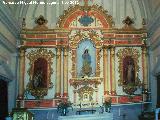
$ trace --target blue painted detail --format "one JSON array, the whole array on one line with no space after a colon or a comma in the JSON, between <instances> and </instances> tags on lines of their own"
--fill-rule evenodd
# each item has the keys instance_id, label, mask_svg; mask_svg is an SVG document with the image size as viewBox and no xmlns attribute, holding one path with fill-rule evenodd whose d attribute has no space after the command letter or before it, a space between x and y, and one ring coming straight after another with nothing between
<instances>
[{"instance_id":1,"label":"blue painted detail","mask_svg":"<svg viewBox=\"0 0 160 120\"><path fill-rule=\"evenodd\" d=\"M94 20L92 17L91 17L87 15L82 16L79 20L79 21L83 26L87 26L95 21Z\"/></svg>"}]
</instances>

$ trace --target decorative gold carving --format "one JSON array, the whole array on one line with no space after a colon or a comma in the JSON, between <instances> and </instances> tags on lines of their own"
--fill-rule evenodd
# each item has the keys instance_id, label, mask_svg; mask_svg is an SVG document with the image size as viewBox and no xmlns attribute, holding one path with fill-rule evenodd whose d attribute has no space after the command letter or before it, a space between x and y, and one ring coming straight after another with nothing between
<instances>
[{"instance_id":1,"label":"decorative gold carving","mask_svg":"<svg viewBox=\"0 0 160 120\"><path fill-rule=\"evenodd\" d=\"M143 28L146 28L147 23L146 22L145 18L142 19L142 24Z\"/></svg>"},{"instance_id":2,"label":"decorative gold carving","mask_svg":"<svg viewBox=\"0 0 160 120\"><path fill-rule=\"evenodd\" d=\"M46 20L41 14L39 17L35 19L35 23L38 25L35 27L34 26L34 30L47 30L48 29L46 25L48 21L49 20Z\"/></svg>"},{"instance_id":3,"label":"decorative gold carving","mask_svg":"<svg viewBox=\"0 0 160 120\"><path fill-rule=\"evenodd\" d=\"M99 77L100 77L100 54L101 50L100 49L96 49L96 76Z\"/></svg>"},{"instance_id":4,"label":"decorative gold carving","mask_svg":"<svg viewBox=\"0 0 160 120\"><path fill-rule=\"evenodd\" d=\"M32 50L31 52L27 54L27 58L29 59L30 63L29 62L30 67L28 71L29 76L30 76L29 80L30 80L28 84L27 85L27 89L31 94L31 95L35 96L35 98L39 99L45 97L43 96L47 95L48 89L52 87L53 87L53 83L51 81L51 75L53 72L52 68L51 67L54 55L54 54L51 50L47 51L47 49L41 48L37 50ZM46 88L36 87L36 89L33 85L34 68L34 63L37 59L41 58L42 58L46 60L47 62L47 86Z\"/></svg>"},{"instance_id":5,"label":"decorative gold carving","mask_svg":"<svg viewBox=\"0 0 160 120\"><path fill-rule=\"evenodd\" d=\"M134 22L128 15L125 20L123 20L124 27L122 29L129 31L135 30L135 28L131 25L135 23Z\"/></svg>"},{"instance_id":6,"label":"decorative gold carving","mask_svg":"<svg viewBox=\"0 0 160 120\"><path fill-rule=\"evenodd\" d=\"M83 85L95 85L96 88L97 86L97 85L101 84L101 83L103 79L104 78L96 77L86 77L84 78L74 78L70 79L70 85L71 85L76 89L78 86Z\"/></svg>"},{"instance_id":7,"label":"decorative gold carving","mask_svg":"<svg viewBox=\"0 0 160 120\"><path fill-rule=\"evenodd\" d=\"M90 40L94 43L96 48L100 48L102 45L103 44L102 37L100 34L95 31L77 31L75 35L70 37L70 39L69 44L71 48L75 48L75 50L78 46L78 45L80 42L81 41L86 38L90 38Z\"/></svg>"},{"instance_id":8,"label":"decorative gold carving","mask_svg":"<svg viewBox=\"0 0 160 120\"><path fill-rule=\"evenodd\" d=\"M94 89L92 87L84 86L85 87L81 87L80 90L79 88L77 92L79 96L79 100L82 101L89 100L87 101L92 101L93 99L93 95Z\"/></svg>"},{"instance_id":9,"label":"decorative gold carving","mask_svg":"<svg viewBox=\"0 0 160 120\"><path fill-rule=\"evenodd\" d=\"M96 77L99 77L100 75L100 51L101 51L100 49L103 43L104 42L100 39L102 39L102 35L97 32L99 31L77 31L75 35L74 36L70 36L69 46L72 48L72 77L77 77L76 72L76 57L77 55L76 50L78 46L78 45L83 39L88 38L93 42L96 48L96 64L97 62L96 69Z\"/></svg>"},{"instance_id":10,"label":"decorative gold carving","mask_svg":"<svg viewBox=\"0 0 160 120\"><path fill-rule=\"evenodd\" d=\"M136 88L141 86L141 82L139 78L138 79L139 66L138 66L140 54L138 50L133 48L126 48L118 50L117 55L117 56L119 60L119 77L120 79L118 81L119 83L120 84L118 85L123 87L123 91L128 94L132 94L138 89ZM131 83L132 84L128 83L130 84L124 84L124 79L123 79L124 77L123 72L124 74L123 67L127 67L125 66L123 66L123 61L125 57L129 57L128 56L132 58L134 60L134 64L135 68L134 66L135 73L134 71L135 75L135 80L133 84Z\"/></svg>"},{"instance_id":11,"label":"decorative gold carving","mask_svg":"<svg viewBox=\"0 0 160 120\"><path fill-rule=\"evenodd\" d=\"M61 16L60 17L60 18L57 24L58 27L63 28L65 23L69 16L78 11L84 11L85 8L85 10L87 9L89 11L94 11L100 14L105 17L107 24L108 22L109 28L113 28L112 27L114 24L112 16L108 14L108 11L104 10L102 6L95 5L91 6L87 6L89 5L85 6L75 5L74 7L72 6L69 7L68 10L64 10L64 14Z\"/></svg>"},{"instance_id":12,"label":"decorative gold carving","mask_svg":"<svg viewBox=\"0 0 160 120\"><path fill-rule=\"evenodd\" d=\"M77 53L76 55L76 49L72 50L72 71L71 69L72 73L71 71L72 77L76 77L77 76L76 73L76 57Z\"/></svg>"},{"instance_id":13,"label":"decorative gold carving","mask_svg":"<svg viewBox=\"0 0 160 120\"><path fill-rule=\"evenodd\" d=\"M26 25L25 17L24 19L23 17L22 24L22 29L25 29Z\"/></svg>"}]
</instances>

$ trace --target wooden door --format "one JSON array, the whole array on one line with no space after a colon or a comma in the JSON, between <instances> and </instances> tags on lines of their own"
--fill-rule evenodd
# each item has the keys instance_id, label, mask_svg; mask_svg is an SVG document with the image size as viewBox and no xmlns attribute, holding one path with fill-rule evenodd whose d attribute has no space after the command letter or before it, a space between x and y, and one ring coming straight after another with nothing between
<instances>
[{"instance_id":1,"label":"wooden door","mask_svg":"<svg viewBox=\"0 0 160 120\"><path fill-rule=\"evenodd\" d=\"M5 120L3 119L7 116L8 112L8 89L7 82L4 81L0 79L0 120Z\"/></svg>"}]
</instances>

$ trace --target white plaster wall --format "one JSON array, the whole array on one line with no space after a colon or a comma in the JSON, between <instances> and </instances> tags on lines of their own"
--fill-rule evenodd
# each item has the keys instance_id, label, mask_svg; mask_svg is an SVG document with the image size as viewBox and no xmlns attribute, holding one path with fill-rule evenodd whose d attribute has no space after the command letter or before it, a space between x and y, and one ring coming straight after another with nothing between
<instances>
[{"instance_id":1,"label":"white plaster wall","mask_svg":"<svg viewBox=\"0 0 160 120\"><path fill-rule=\"evenodd\" d=\"M16 39L12 34L0 20L0 33L4 35L9 41L10 42L14 45L16 45Z\"/></svg>"},{"instance_id":2,"label":"white plaster wall","mask_svg":"<svg viewBox=\"0 0 160 120\"><path fill-rule=\"evenodd\" d=\"M149 69L150 67L149 76L150 83L151 93L152 105L152 109L156 108L157 102L157 86L158 88L157 83L157 75L159 75L160 71L160 61L159 63L160 59L160 45L159 45L153 50L150 49L149 54L150 58L149 59ZM159 41L160 39L156 40Z\"/></svg>"}]
</instances>

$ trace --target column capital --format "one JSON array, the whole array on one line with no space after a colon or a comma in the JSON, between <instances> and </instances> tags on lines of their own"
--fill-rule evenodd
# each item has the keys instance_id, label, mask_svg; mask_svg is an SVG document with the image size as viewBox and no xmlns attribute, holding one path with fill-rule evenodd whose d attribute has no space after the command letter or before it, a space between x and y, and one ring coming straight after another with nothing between
<instances>
[{"instance_id":1,"label":"column capital","mask_svg":"<svg viewBox=\"0 0 160 120\"><path fill-rule=\"evenodd\" d=\"M112 58L115 54L115 47L111 47L110 51Z\"/></svg>"},{"instance_id":2,"label":"column capital","mask_svg":"<svg viewBox=\"0 0 160 120\"><path fill-rule=\"evenodd\" d=\"M64 57L68 56L68 48L64 48Z\"/></svg>"},{"instance_id":3,"label":"column capital","mask_svg":"<svg viewBox=\"0 0 160 120\"><path fill-rule=\"evenodd\" d=\"M61 48L59 48L61 47L57 48L57 56L58 58L61 54Z\"/></svg>"},{"instance_id":4,"label":"column capital","mask_svg":"<svg viewBox=\"0 0 160 120\"><path fill-rule=\"evenodd\" d=\"M20 57L24 57L25 55L26 49L24 48L19 48L19 55Z\"/></svg>"},{"instance_id":5,"label":"column capital","mask_svg":"<svg viewBox=\"0 0 160 120\"><path fill-rule=\"evenodd\" d=\"M105 49L103 49L103 55L106 56L108 55L108 51Z\"/></svg>"}]
</instances>

